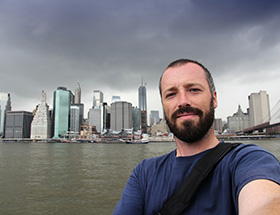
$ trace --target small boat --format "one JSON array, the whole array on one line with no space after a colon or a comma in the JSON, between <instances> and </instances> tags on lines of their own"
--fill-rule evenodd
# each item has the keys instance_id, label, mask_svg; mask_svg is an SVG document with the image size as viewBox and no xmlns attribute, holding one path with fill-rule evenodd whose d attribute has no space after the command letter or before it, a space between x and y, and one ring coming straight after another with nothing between
<instances>
[{"instance_id":1,"label":"small boat","mask_svg":"<svg viewBox=\"0 0 280 215\"><path fill-rule=\"evenodd\" d=\"M142 139L140 140L127 140L126 143L129 144L145 144L149 143L149 140Z\"/></svg>"}]
</instances>

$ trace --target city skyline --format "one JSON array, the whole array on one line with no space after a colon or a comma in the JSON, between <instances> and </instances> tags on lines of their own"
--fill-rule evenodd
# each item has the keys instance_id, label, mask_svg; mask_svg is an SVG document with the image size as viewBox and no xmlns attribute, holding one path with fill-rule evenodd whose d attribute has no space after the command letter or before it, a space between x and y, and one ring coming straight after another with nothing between
<instances>
[{"instance_id":1,"label":"city skyline","mask_svg":"<svg viewBox=\"0 0 280 215\"><path fill-rule=\"evenodd\" d=\"M93 89L92 92L91 100L89 103L91 102L91 105L85 106L84 109L84 114L86 117L89 111L89 110L93 108L92 105L92 98L94 97L94 93L98 92L102 92L103 102L104 102L108 104L109 106L113 103L110 98L112 98L112 95L106 95L106 91L104 94L102 90ZM216 113L214 117L218 119L220 118L224 121L227 121L227 117L229 117L233 115L236 111L239 106L241 106L243 110L245 110L249 108L249 104L248 97L249 95L261 92L263 90L258 90L260 91L252 92L244 97L248 100L248 102L247 106L243 106L239 103L234 106L235 110L224 118L220 117L219 118ZM21 109L14 109L13 106L13 97L14 96L10 95L12 111L26 111L31 112L35 110L36 106L40 104L40 96L38 96L38 102L32 106L34 106L35 107L31 110ZM148 125L150 124L149 120L150 122L149 116L152 110L153 111L157 111L160 113L158 117L163 118L163 114L162 109L148 109L147 111L147 115ZM135 95L137 97L135 102L130 101L121 99L121 101L123 101L131 103L133 107L138 107L138 101L139 103L138 97L139 89L136 89ZM51 110L53 106L53 97L49 98L50 96L43 90L46 95L46 102L49 106ZM270 106L269 110L272 111L272 109L276 108L279 106L280 98L276 103L276 104L272 106L269 98L269 102ZM79 96L81 99L81 103L84 104L83 99L83 89L80 85L80 83L78 83L79 86L81 91ZM60 88L65 88L71 92L73 94L72 90L66 87L57 87ZM50 94L52 95L56 90L55 90ZM147 94L149 94L149 90L147 90ZM106 99L103 98L108 98L108 102ZM5 92L0 92L3 93L7 93ZM269 97L269 95L267 92L268 96ZM141 84L140 87L142 86ZM148 107L148 102L147 105Z\"/></svg>"},{"instance_id":2,"label":"city skyline","mask_svg":"<svg viewBox=\"0 0 280 215\"><path fill-rule=\"evenodd\" d=\"M123 0L119 1L109 0L104 1L70 0L45 1L19 0L12 1L0 1L0 38L1 92L6 92L12 95L12 110L33 110L42 90L46 92L49 98L58 86L65 86L73 92L78 81L81 85L83 92L82 101L85 105L85 110L92 106L92 90L98 89L104 92L104 101L110 102L112 94L121 96L122 100L137 104L137 89L141 82L141 77L147 84L147 105L148 113L152 110L159 110L162 118L162 109L158 89L159 78L168 64L174 60L181 58L190 58L200 62L212 72L218 95L218 106L215 117L224 119L236 111L237 106L248 107L247 95L264 89L269 94L271 109L279 101L280 63L280 30L279 26L280 14L280 2L272 0L264 1L259 0L253 1L194 1L190 0L166 1L136 1ZM53 102L48 100L49 105Z\"/></svg>"}]
</instances>

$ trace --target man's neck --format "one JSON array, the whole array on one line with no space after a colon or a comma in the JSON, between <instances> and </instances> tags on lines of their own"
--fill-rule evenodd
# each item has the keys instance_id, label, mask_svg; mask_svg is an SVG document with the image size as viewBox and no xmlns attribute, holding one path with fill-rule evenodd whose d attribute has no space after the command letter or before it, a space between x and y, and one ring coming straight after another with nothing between
<instances>
[{"instance_id":1,"label":"man's neck","mask_svg":"<svg viewBox=\"0 0 280 215\"><path fill-rule=\"evenodd\" d=\"M177 146L177 152L176 157L189 156L191 156L199 153L214 147L218 145L219 141L216 137L214 133L214 129L212 129L210 128L206 135L200 140L196 142L191 143L187 143L175 137L175 141Z\"/></svg>"}]
</instances>

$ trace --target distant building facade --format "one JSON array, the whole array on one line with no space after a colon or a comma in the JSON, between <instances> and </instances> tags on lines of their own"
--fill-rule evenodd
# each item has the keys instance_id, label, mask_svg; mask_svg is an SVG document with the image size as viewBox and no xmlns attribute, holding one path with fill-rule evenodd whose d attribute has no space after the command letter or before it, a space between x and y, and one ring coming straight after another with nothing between
<instances>
[{"instance_id":1,"label":"distant building facade","mask_svg":"<svg viewBox=\"0 0 280 215\"><path fill-rule=\"evenodd\" d=\"M140 130L141 126L141 110L139 108L135 107L134 106L132 110L133 122L133 130L136 131Z\"/></svg>"},{"instance_id":2,"label":"distant building facade","mask_svg":"<svg viewBox=\"0 0 280 215\"><path fill-rule=\"evenodd\" d=\"M150 126L157 124L159 121L159 111L153 110L150 112Z\"/></svg>"},{"instance_id":3,"label":"distant building facade","mask_svg":"<svg viewBox=\"0 0 280 215\"><path fill-rule=\"evenodd\" d=\"M5 133L5 125L6 113L7 111L11 111L11 98L9 93L6 93L0 92L0 137L4 137Z\"/></svg>"},{"instance_id":4,"label":"distant building facade","mask_svg":"<svg viewBox=\"0 0 280 215\"><path fill-rule=\"evenodd\" d=\"M93 108L101 108L101 107L103 103L103 95L102 91L98 90L94 90L93 93Z\"/></svg>"},{"instance_id":5,"label":"distant building facade","mask_svg":"<svg viewBox=\"0 0 280 215\"><path fill-rule=\"evenodd\" d=\"M250 122L250 127L251 127L271 121L270 120L270 112L269 97L266 91L261 91L258 93L254 93L250 94L248 98L249 102Z\"/></svg>"},{"instance_id":6,"label":"distant building facade","mask_svg":"<svg viewBox=\"0 0 280 215\"><path fill-rule=\"evenodd\" d=\"M32 112L22 111L8 111L6 112L5 131L5 138L30 138L31 123L33 118L33 116Z\"/></svg>"},{"instance_id":7,"label":"distant building facade","mask_svg":"<svg viewBox=\"0 0 280 215\"><path fill-rule=\"evenodd\" d=\"M169 129L166 123L166 121L161 119L158 123L151 126L151 131L149 132L153 135L158 136L163 135L169 133Z\"/></svg>"},{"instance_id":8,"label":"distant building facade","mask_svg":"<svg viewBox=\"0 0 280 215\"><path fill-rule=\"evenodd\" d=\"M123 129L131 129L133 125L132 118L132 104L124 101L119 101L121 102L116 102L111 104L111 118L110 122L111 126L111 129L115 131L120 131Z\"/></svg>"},{"instance_id":9,"label":"distant building facade","mask_svg":"<svg viewBox=\"0 0 280 215\"><path fill-rule=\"evenodd\" d=\"M227 129L229 133L233 133L241 131L244 129L248 128L250 125L250 117L248 112L246 113L243 112L240 105L239 104L237 112L235 113L231 116L227 117Z\"/></svg>"},{"instance_id":10,"label":"distant building facade","mask_svg":"<svg viewBox=\"0 0 280 215\"><path fill-rule=\"evenodd\" d=\"M42 90L41 97L41 102L37 107L36 111L31 124L31 135L30 135L32 139L44 139L51 138L51 119L50 114L49 107L46 102L46 93L43 91Z\"/></svg>"},{"instance_id":11,"label":"distant building facade","mask_svg":"<svg viewBox=\"0 0 280 215\"><path fill-rule=\"evenodd\" d=\"M79 136L81 127L83 121L84 115L84 104L71 104L70 107L70 123L69 134L71 138L77 138Z\"/></svg>"},{"instance_id":12,"label":"distant building facade","mask_svg":"<svg viewBox=\"0 0 280 215\"><path fill-rule=\"evenodd\" d=\"M76 87L75 90L74 103L76 104L80 104L81 102L81 88L79 82L78 82Z\"/></svg>"},{"instance_id":13,"label":"distant building facade","mask_svg":"<svg viewBox=\"0 0 280 215\"><path fill-rule=\"evenodd\" d=\"M97 132L100 133L103 129L102 122L103 124L102 116L102 112L103 114L102 108L92 108L94 109L90 109L88 115L88 120L89 126L93 126L95 127Z\"/></svg>"},{"instance_id":14,"label":"distant building facade","mask_svg":"<svg viewBox=\"0 0 280 215\"><path fill-rule=\"evenodd\" d=\"M217 118L217 120L216 118L214 122L215 126L215 131L219 133L222 133L223 131L223 126L222 119L221 118Z\"/></svg>"},{"instance_id":15,"label":"distant building facade","mask_svg":"<svg viewBox=\"0 0 280 215\"><path fill-rule=\"evenodd\" d=\"M67 136L69 132L69 125L70 109L70 105L73 97L74 97L71 92L64 87L58 87L56 91L54 93L53 107L54 123L54 138L62 138Z\"/></svg>"}]
</instances>

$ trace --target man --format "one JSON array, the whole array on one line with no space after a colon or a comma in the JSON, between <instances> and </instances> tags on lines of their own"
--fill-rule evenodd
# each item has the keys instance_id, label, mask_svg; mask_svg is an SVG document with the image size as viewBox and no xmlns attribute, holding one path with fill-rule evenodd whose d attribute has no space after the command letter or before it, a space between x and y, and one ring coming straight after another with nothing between
<instances>
[{"instance_id":1,"label":"man","mask_svg":"<svg viewBox=\"0 0 280 215\"><path fill-rule=\"evenodd\" d=\"M142 161L134 170L128 181L121 198L113 214L118 215L132 215L143 214L152 215L159 211L174 191L176 191L184 181L198 160L220 143L215 136L213 124L214 118L214 110L217 106L217 96L211 75L205 67L196 61L185 59L181 59L170 64L162 75L160 82L160 92L166 120L169 127L175 138L177 149L167 155ZM189 206L183 214L195 215L212 214L218 215L233 214L247 215L266 214L280 214L280 165L278 160L268 152L258 146L242 144L229 152L208 176L196 193Z\"/></svg>"}]
</instances>

